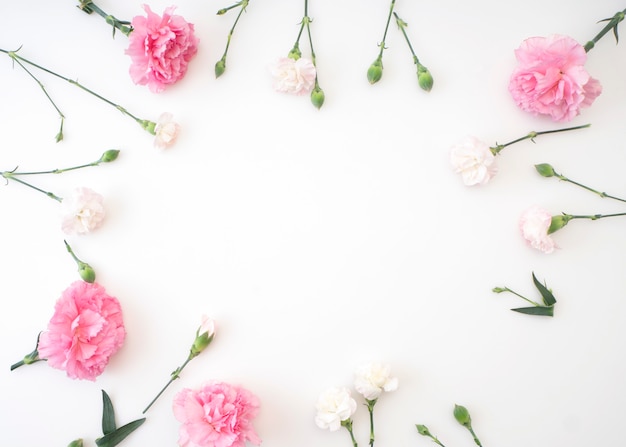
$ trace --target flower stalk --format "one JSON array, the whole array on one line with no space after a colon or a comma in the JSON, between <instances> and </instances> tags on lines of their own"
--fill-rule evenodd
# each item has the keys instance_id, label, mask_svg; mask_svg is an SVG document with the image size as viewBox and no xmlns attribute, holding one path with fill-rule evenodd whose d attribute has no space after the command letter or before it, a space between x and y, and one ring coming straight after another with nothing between
<instances>
[{"instance_id":1,"label":"flower stalk","mask_svg":"<svg viewBox=\"0 0 626 447\"><path fill-rule=\"evenodd\" d=\"M532 279L535 286L541 295L542 296L543 304L541 304L522 295L507 287L495 287L491 290L495 293L501 293L506 292L511 293L526 301L534 307L515 308L511 310L521 313L532 315L553 316L554 312L554 307L556 303L556 299L550 289L549 290L545 284L543 284L538 280L533 271L532 275Z\"/></svg>"},{"instance_id":2,"label":"flower stalk","mask_svg":"<svg viewBox=\"0 0 626 447\"><path fill-rule=\"evenodd\" d=\"M468 410L464 406L456 405L456 403L453 412L453 414L456 420L463 426L468 429L473 438L475 443L480 447L483 447L479 440L474 431L471 422L471 418Z\"/></svg>"},{"instance_id":3,"label":"flower stalk","mask_svg":"<svg viewBox=\"0 0 626 447\"><path fill-rule=\"evenodd\" d=\"M105 19L106 23L112 26L112 36L114 39L116 30L118 30L124 34L124 35L129 36L133 29L131 22L127 21L122 21L118 19L112 15L106 13L91 0L79 0L79 5L76 6L86 13L90 14L94 12L100 16Z\"/></svg>"},{"instance_id":4,"label":"flower stalk","mask_svg":"<svg viewBox=\"0 0 626 447\"><path fill-rule=\"evenodd\" d=\"M568 131L581 129L590 127L591 124L584 124L586 125L581 125L567 128L550 130L537 132L533 130L526 135L504 144L497 144L489 149L494 155L498 155L503 149L511 145L524 140L529 139L534 142L534 138L540 135L563 132Z\"/></svg>"},{"instance_id":5,"label":"flower stalk","mask_svg":"<svg viewBox=\"0 0 626 447\"><path fill-rule=\"evenodd\" d=\"M234 32L236 26L239 20L243 13L246 9L249 3L249 0L242 0L237 3L226 8L220 9L217 13L217 15L222 15L234 8L241 7L227 37L227 41L225 49L223 55L219 61L215 65L215 74L216 78L220 77L224 72L226 68L226 60L232 36Z\"/></svg>"},{"instance_id":6,"label":"flower stalk","mask_svg":"<svg viewBox=\"0 0 626 447\"><path fill-rule=\"evenodd\" d=\"M420 435L428 437L434 442L438 445L442 447L446 447L445 446L444 444L440 442L436 436L432 435L428 428L424 425L416 424L416 427Z\"/></svg>"},{"instance_id":7,"label":"flower stalk","mask_svg":"<svg viewBox=\"0 0 626 447\"><path fill-rule=\"evenodd\" d=\"M604 19L599 22L608 22L602 30L591 40L587 42L584 46L585 52L589 52L601 38L611 30L612 30L617 44L619 40L618 31L618 26L621 21L623 21L626 15L626 8L625 10L617 12L613 17Z\"/></svg>"},{"instance_id":8,"label":"flower stalk","mask_svg":"<svg viewBox=\"0 0 626 447\"><path fill-rule=\"evenodd\" d=\"M24 64L27 64L69 83L112 106L125 115L129 117L139 124L142 128L154 136L155 132L156 123L152 121L138 118L120 105L104 97L76 81L35 63L17 54L19 50L11 51L5 50L0 48L0 52L6 54L16 63L26 70L29 75L38 83L61 117L62 118L60 130L56 137L57 142L63 140L63 121L64 117L41 83L25 68Z\"/></svg>"},{"instance_id":9,"label":"flower stalk","mask_svg":"<svg viewBox=\"0 0 626 447\"><path fill-rule=\"evenodd\" d=\"M409 25L398 16L396 12L393 12L398 28L400 29L407 43L413 58L414 63L417 69L417 73L418 83L420 87L427 92L431 90L433 85L433 78L431 74L427 68L420 62L414 50L406 32L405 28Z\"/></svg>"},{"instance_id":10,"label":"flower stalk","mask_svg":"<svg viewBox=\"0 0 626 447\"><path fill-rule=\"evenodd\" d=\"M374 422L373 415L374 407L377 401L377 399L373 399L373 400L366 399L366 403L368 410L369 416L370 428L369 443L370 447L373 447L375 439L374 428Z\"/></svg>"},{"instance_id":11,"label":"flower stalk","mask_svg":"<svg viewBox=\"0 0 626 447\"><path fill-rule=\"evenodd\" d=\"M96 274L93 268L89 264L84 262L77 257L73 251L70 245L64 240L65 245L67 250L76 263L78 267L79 276L86 282L91 283L95 282Z\"/></svg>"},{"instance_id":12,"label":"flower stalk","mask_svg":"<svg viewBox=\"0 0 626 447\"><path fill-rule=\"evenodd\" d=\"M341 426L345 427L349 433L352 443L353 447L358 447L358 444L355 438L353 430L353 422L351 418L349 418L341 422Z\"/></svg>"},{"instance_id":13,"label":"flower stalk","mask_svg":"<svg viewBox=\"0 0 626 447\"><path fill-rule=\"evenodd\" d=\"M367 78L370 84L373 84L379 81L382 77L383 69L383 65L382 61L383 53L386 48L385 46L385 42L389 26L394 9L395 5L395 0L392 0L391 2L382 40L378 45L380 49L377 57L373 63L369 66L367 73Z\"/></svg>"},{"instance_id":14,"label":"flower stalk","mask_svg":"<svg viewBox=\"0 0 626 447\"><path fill-rule=\"evenodd\" d=\"M28 365L40 361L45 361L45 359L39 358L39 354L38 349L40 333L37 338L36 346L34 350L30 353L26 355L23 359L11 365L10 370L12 371L19 367L24 365Z\"/></svg>"}]
</instances>

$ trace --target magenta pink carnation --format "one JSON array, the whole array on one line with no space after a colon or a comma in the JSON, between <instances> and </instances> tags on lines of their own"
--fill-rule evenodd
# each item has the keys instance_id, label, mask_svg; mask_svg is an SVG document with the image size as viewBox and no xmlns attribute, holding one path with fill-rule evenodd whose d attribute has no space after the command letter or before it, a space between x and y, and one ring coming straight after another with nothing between
<instances>
[{"instance_id":1,"label":"magenta pink carnation","mask_svg":"<svg viewBox=\"0 0 626 447\"><path fill-rule=\"evenodd\" d=\"M46 330L41 334L38 345L39 358L46 359L49 366L66 371L69 378L93 380L102 373L110 358L122 345L126 334L123 322L120 304L116 298L109 296L101 285L77 280L65 290L55 306L55 311Z\"/></svg>"},{"instance_id":2,"label":"magenta pink carnation","mask_svg":"<svg viewBox=\"0 0 626 447\"><path fill-rule=\"evenodd\" d=\"M584 47L570 37L559 35L546 37L533 37L525 40L515 52L518 64L510 79L509 90L515 101L520 108L536 115L540 114L549 115L554 121L569 121L580 113L581 108L590 106L602 90L600 83L589 75L584 66L587 56Z\"/></svg>"},{"instance_id":3,"label":"magenta pink carnation","mask_svg":"<svg viewBox=\"0 0 626 447\"><path fill-rule=\"evenodd\" d=\"M173 409L176 419L182 423L179 433L179 447L245 447L246 440L255 445L260 445L261 441L254 429L252 421L257 415L259 407L259 399L246 389L220 382L211 382L204 385L198 390L184 389L176 395L173 404Z\"/></svg>"},{"instance_id":4,"label":"magenta pink carnation","mask_svg":"<svg viewBox=\"0 0 626 447\"><path fill-rule=\"evenodd\" d=\"M133 29L129 36L129 46L125 53L131 57L130 75L135 84L147 85L152 92L157 93L163 91L166 86L174 83L183 78L186 73L189 61L196 55L199 40L194 36L194 25L185 21L184 17L173 14L175 7L166 8L162 17L152 11L148 5L142 5L148 16L135 16L131 22Z\"/></svg>"}]
</instances>

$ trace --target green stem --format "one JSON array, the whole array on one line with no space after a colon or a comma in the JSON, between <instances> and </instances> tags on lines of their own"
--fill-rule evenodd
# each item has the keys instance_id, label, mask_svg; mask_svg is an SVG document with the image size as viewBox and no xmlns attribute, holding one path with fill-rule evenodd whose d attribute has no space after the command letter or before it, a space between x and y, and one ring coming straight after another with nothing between
<instances>
[{"instance_id":1,"label":"green stem","mask_svg":"<svg viewBox=\"0 0 626 447\"><path fill-rule=\"evenodd\" d=\"M480 447L482 447L482 445L476 435L471 426L470 424L468 427L467 427L473 437L475 443Z\"/></svg>"},{"instance_id":2,"label":"green stem","mask_svg":"<svg viewBox=\"0 0 626 447\"><path fill-rule=\"evenodd\" d=\"M14 176L14 173L6 171L0 172L0 176L1 176L7 180L12 180L17 182L37 191L42 193L51 198L59 202L62 202L62 198L52 193L53 192L46 191L33 185L18 178Z\"/></svg>"},{"instance_id":3,"label":"green stem","mask_svg":"<svg viewBox=\"0 0 626 447\"><path fill-rule=\"evenodd\" d=\"M376 403L377 399L371 400L367 400L366 398L366 402L369 414L370 428L370 432L369 443L370 447L373 447L375 439L374 428L374 422L373 415L374 407Z\"/></svg>"},{"instance_id":4,"label":"green stem","mask_svg":"<svg viewBox=\"0 0 626 447\"><path fill-rule=\"evenodd\" d=\"M626 216L626 212L622 212L624 213L603 214L585 215L574 215L564 214L563 216L565 220L570 221L568 220L579 219L585 219L596 220L604 218Z\"/></svg>"},{"instance_id":5,"label":"green stem","mask_svg":"<svg viewBox=\"0 0 626 447\"><path fill-rule=\"evenodd\" d=\"M491 152L496 156L500 151L506 147L521 141L528 139L532 140L536 137L540 135L563 132L573 130L581 129L590 127L591 124L586 124L584 125L576 126L567 128L536 132L532 131L524 136L504 144L496 144L496 146L490 148Z\"/></svg>"},{"instance_id":6,"label":"green stem","mask_svg":"<svg viewBox=\"0 0 626 447\"><path fill-rule=\"evenodd\" d=\"M40 361L46 361L46 359L39 358L38 345L41 333L40 333L37 338L35 349L30 353L26 355L23 359L11 365L10 370L12 371L21 366L31 364Z\"/></svg>"},{"instance_id":7,"label":"green stem","mask_svg":"<svg viewBox=\"0 0 626 447\"><path fill-rule=\"evenodd\" d=\"M98 161L92 162L87 164L71 167L70 168L56 169L45 171L21 172L16 172L12 175L27 175L50 174L59 174L70 171L84 168L89 167L97 166L103 161L99 160Z\"/></svg>"},{"instance_id":8,"label":"green stem","mask_svg":"<svg viewBox=\"0 0 626 447\"><path fill-rule=\"evenodd\" d=\"M595 45L609 30L613 29L614 35L617 43L618 41L617 25L625 18L626 13L626 9L616 13L612 18L608 19L604 19L603 21L608 21L607 25L590 41L584 45L585 52L589 52Z\"/></svg>"},{"instance_id":9,"label":"green stem","mask_svg":"<svg viewBox=\"0 0 626 447\"><path fill-rule=\"evenodd\" d=\"M142 414L145 414L148 410L156 401L163 393L169 386L173 381L179 378L180 374L185 367L194 357L194 356L190 354L183 364L174 371L171 375L169 380L166 385L162 388L156 396L148 405L143 411Z\"/></svg>"},{"instance_id":10,"label":"green stem","mask_svg":"<svg viewBox=\"0 0 626 447\"><path fill-rule=\"evenodd\" d=\"M540 307L544 307L544 306L534 301L529 299L518 293L512 290L507 287L504 287L500 292L504 291L507 292L511 293L519 297L535 306Z\"/></svg>"},{"instance_id":11,"label":"green stem","mask_svg":"<svg viewBox=\"0 0 626 447\"><path fill-rule=\"evenodd\" d=\"M387 20L383 36L383 38L380 44L379 43L380 51L378 57L378 59L382 59L384 48L385 50L385 43L388 30L391 18L395 5L395 0L392 0L391 3Z\"/></svg>"},{"instance_id":12,"label":"green stem","mask_svg":"<svg viewBox=\"0 0 626 447\"><path fill-rule=\"evenodd\" d=\"M127 21L121 21L116 18L112 15L106 13L94 3L90 0L79 0L78 8L89 14L96 12L100 16L105 19L106 23L113 26L113 37L115 37L115 30L117 29L128 37L133 30L133 26L129 26L131 22Z\"/></svg>"},{"instance_id":13,"label":"green stem","mask_svg":"<svg viewBox=\"0 0 626 447\"><path fill-rule=\"evenodd\" d=\"M596 194L602 198L608 198L622 202L626 202L626 200L615 196L610 195L604 192L601 192L592 188L572 180L568 178L563 175L554 172L554 176L561 180L575 185L593 193Z\"/></svg>"},{"instance_id":14,"label":"green stem","mask_svg":"<svg viewBox=\"0 0 626 447\"><path fill-rule=\"evenodd\" d=\"M393 12L393 14L396 20L396 22L403 35L413 57L414 62L416 65L420 64L418 59L414 51L411 43L406 32L405 28L408 24L400 18L397 14L398 13Z\"/></svg>"},{"instance_id":15,"label":"green stem","mask_svg":"<svg viewBox=\"0 0 626 447\"><path fill-rule=\"evenodd\" d=\"M341 422L341 425L345 427L348 431L350 435L353 446L354 447L358 447L358 445L356 439L355 439L352 426L353 424L351 419L347 419L347 420Z\"/></svg>"},{"instance_id":16,"label":"green stem","mask_svg":"<svg viewBox=\"0 0 626 447\"><path fill-rule=\"evenodd\" d=\"M231 28L227 37L227 41L224 53L220 60L225 66L226 59L230 44L233 33L238 22L243 13L246 9L250 0L243 0L227 8L219 10L217 14L220 15L225 13L229 10L236 7L241 6L241 8Z\"/></svg>"},{"instance_id":17,"label":"green stem","mask_svg":"<svg viewBox=\"0 0 626 447\"><path fill-rule=\"evenodd\" d=\"M21 61L45 72L69 83L79 88L97 98L114 107L121 112L134 120L147 131L154 135L154 127L156 124L150 121L140 119L129 112L123 107L107 99L76 81L59 74L18 55L16 51L8 51L0 48L0 52L7 54L12 59L15 61ZM20 66L24 66L21 63Z\"/></svg>"}]
</instances>

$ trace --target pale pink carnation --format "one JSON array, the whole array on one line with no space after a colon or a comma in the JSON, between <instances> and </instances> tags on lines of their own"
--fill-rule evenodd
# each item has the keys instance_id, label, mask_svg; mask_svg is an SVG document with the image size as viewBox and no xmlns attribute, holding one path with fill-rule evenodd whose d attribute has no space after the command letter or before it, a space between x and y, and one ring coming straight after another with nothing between
<instances>
[{"instance_id":1,"label":"pale pink carnation","mask_svg":"<svg viewBox=\"0 0 626 447\"><path fill-rule=\"evenodd\" d=\"M155 126L155 133L154 146L160 149L164 149L174 144L180 130L180 125L173 120L173 114L166 112L160 115Z\"/></svg>"},{"instance_id":2,"label":"pale pink carnation","mask_svg":"<svg viewBox=\"0 0 626 447\"><path fill-rule=\"evenodd\" d=\"M455 145L450 150L450 161L455 173L461 174L464 184L470 186L480 184L485 184L498 173L494 155L487 144L473 136L469 136Z\"/></svg>"},{"instance_id":3,"label":"pale pink carnation","mask_svg":"<svg viewBox=\"0 0 626 447\"><path fill-rule=\"evenodd\" d=\"M303 95L309 93L313 88L315 84L316 74L316 70L311 60L306 58L300 58L296 60L288 57L278 58L271 66L270 70L273 77L273 88L277 91L297 95Z\"/></svg>"},{"instance_id":4,"label":"pale pink carnation","mask_svg":"<svg viewBox=\"0 0 626 447\"><path fill-rule=\"evenodd\" d=\"M129 36L129 46L125 53L131 57L130 75L135 84L147 85L152 92L157 93L163 91L165 87L183 78L186 73L189 61L196 55L199 40L194 34L194 25L188 22L181 16L172 14L176 8L172 6L165 9L162 17L152 11L148 5L143 5L147 17L135 16L131 22L133 29Z\"/></svg>"},{"instance_id":5,"label":"pale pink carnation","mask_svg":"<svg viewBox=\"0 0 626 447\"><path fill-rule=\"evenodd\" d=\"M525 40L515 52L518 64L511 77L509 85L509 91L520 108L536 115L540 114L549 115L554 121L569 121L580 113L580 108L590 106L602 90L600 83L589 75L584 66L587 56L584 47L570 37L559 35L553 35L548 37L533 37Z\"/></svg>"},{"instance_id":6,"label":"pale pink carnation","mask_svg":"<svg viewBox=\"0 0 626 447\"><path fill-rule=\"evenodd\" d=\"M519 220L519 227L522 235L530 246L543 252L548 254L553 252L556 246L552 238L547 234L552 220L552 215L546 210L537 206L534 206L524 211Z\"/></svg>"},{"instance_id":7,"label":"pale pink carnation","mask_svg":"<svg viewBox=\"0 0 626 447\"><path fill-rule=\"evenodd\" d=\"M64 291L55 306L55 311L48 325L47 330L41 333L38 345L39 358L46 359L49 366L66 371L67 376L74 379L85 379L93 381L102 373L110 358L122 345L126 335L119 301L106 293L105 289L100 284L77 281Z\"/></svg>"},{"instance_id":8,"label":"pale pink carnation","mask_svg":"<svg viewBox=\"0 0 626 447\"><path fill-rule=\"evenodd\" d=\"M103 203L103 197L89 188L82 187L74 190L72 195L63 199L61 205L62 220L61 224L63 232L67 234L85 234L95 230L100 227L104 220L105 216L105 209Z\"/></svg>"},{"instance_id":9,"label":"pale pink carnation","mask_svg":"<svg viewBox=\"0 0 626 447\"><path fill-rule=\"evenodd\" d=\"M261 441L252 424L252 420L256 417L260 404L258 398L246 389L221 382L210 382L195 390L185 388L175 396L173 404L173 411L176 418L181 424L178 443L180 447L245 447L247 440L255 445L260 445Z\"/></svg>"}]
</instances>

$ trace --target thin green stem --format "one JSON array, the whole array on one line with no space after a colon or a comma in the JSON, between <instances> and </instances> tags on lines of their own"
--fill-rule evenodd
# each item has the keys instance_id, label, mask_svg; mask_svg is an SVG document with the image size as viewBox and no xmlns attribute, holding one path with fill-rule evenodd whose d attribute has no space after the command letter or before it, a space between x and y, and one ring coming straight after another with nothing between
<instances>
[{"instance_id":1,"label":"thin green stem","mask_svg":"<svg viewBox=\"0 0 626 447\"><path fill-rule=\"evenodd\" d=\"M609 30L613 29L614 35L616 39L616 42L618 42L618 38L617 27L622 20L624 20L626 13L626 9L616 13L612 18L602 20L608 22L606 26L590 41L585 44L584 48L586 52L589 52L595 45Z\"/></svg>"},{"instance_id":2,"label":"thin green stem","mask_svg":"<svg viewBox=\"0 0 626 447\"><path fill-rule=\"evenodd\" d=\"M242 0L236 4L224 9L218 11L218 15L222 14L233 8L240 6L241 7L227 37L227 41L226 45L225 50L221 59L221 60L225 65L227 55L232 37L236 26L241 16L248 6L249 0Z\"/></svg>"},{"instance_id":3,"label":"thin green stem","mask_svg":"<svg viewBox=\"0 0 626 447\"><path fill-rule=\"evenodd\" d=\"M563 215L566 220L581 219L598 220L603 218L614 217L626 216L626 212L621 212L623 213L604 214L582 215L575 215L565 214Z\"/></svg>"},{"instance_id":4,"label":"thin green stem","mask_svg":"<svg viewBox=\"0 0 626 447\"><path fill-rule=\"evenodd\" d=\"M576 126L567 128L550 130L537 132L536 131L532 131L526 135L504 144L496 144L496 146L490 148L491 152L496 155L504 148L521 141L528 139L532 140L536 137L540 135L563 132L573 130L581 129L590 127L591 124L586 124L584 125Z\"/></svg>"},{"instance_id":5,"label":"thin green stem","mask_svg":"<svg viewBox=\"0 0 626 447\"><path fill-rule=\"evenodd\" d=\"M173 381L179 378L180 374L185 367L195 356L189 355L185 362L172 373L169 380L166 385L165 385L148 405L142 412L144 415L148 410L156 401L163 393L169 386Z\"/></svg>"},{"instance_id":6,"label":"thin green stem","mask_svg":"<svg viewBox=\"0 0 626 447\"><path fill-rule=\"evenodd\" d=\"M512 290L507 287L504 287L500 292L504 291L507 292L511 293L528 302L535 306L540 307L544 307L544 306L534 301L529 299L518 293Z\"/></svg>"},{"instance_id":7,"label":"thin green stem","mask_svg":"<svg viewBox=\"0 0 626 447\"><path fill-rule=\"evenodd\" d=\"M604 192L599 191L592 188L570 179L563 175L556 172L554 172L554 176L561 180L572 184L582 188L595 194L596 194L602 198L608 198L622 202L626 202L626 200L615 196L610 195Z\"/></svg>"},{"instance_id":8,"label":"thin green stem","mask_svg":"<svg viewBox=\"0 0 626 447\"><path fill-rule=\"evenodd\" d=\"M376 399L372 400L367 400L366 398L366 402L369 414L370 430L369 443L370 447L373 447L375 439L374 428L374 421L373 417L374 407L377 401Z\"/></svg>"},{"instance_id":9,"label":"thin green stem","mask_svg":"<svg viewBox=\"0 0 626 447\"><path fill-rule=\"evenodd\" d=\"M396 20L396 22L403 35L413 57L414 61L416 65L419 64L419 60L416 55L406 32L405 28L408 24L400 18L395 11L393 14Z\"/></svg>"},{"instance_id":10,"label":"thin green stem","mask_svg":"<svg viewBox=\"0 0 626 447\"><path fill-rule=\"evenodd\" d=\"M354 435L352 426L353 424L351 419L347 419L347 420L341 422L341 425L345 427L348 431L350 435L353 446L354 447L358 447L358 445Z\"/></svg>"},{"instance_id":11,"label":"thin green stem","mask_svg":"<svg viewBox=\"0 0 626 447\"><path fill-rule=\"evenodd\" d=\"M482 447L482 445L476 435L471 426L471 425L467 427L469 431L473 437L475 443L480 447Z\"/></svg>"},{"instance_id":12,"label":"thin green stem","mask_svg":"<svg viewBox=\"0 0 626 447\"><path fill-rule=\"evenodd\" d=\"M395 4L395 0L392 0L391 3L387 20L383 36L383 38L380 44L379 43L380 50L379 54L378 59L382 59L383 52L385 48L385 43L388 30L391 18L394 10Z\"/></svg>"},{"instance_id":13,"label":"thin green stem","mask_svg":"<svg viewBox=\"0 0 626 447\"><path fill-rule=\"evenodd\" d=\"M53 192L46 191L16 177L15 177L13 173L6 171L0 173L0 175L7 180L12 180L44 194L49 197L59 202L62 202L62 198L52 193Z\"/></svg>"},{"instance_id":14,"label":"thin green stem","mask_svg":"<svg viewBox=\"0 0 626 447\"><path fill-rule=\"evenodd\" d=\"M106 23L113 26L113 38L115 35L115 30L117 29L128 37L133 30L133 27L131 26L129 21L122 21L118 19L112 15L108 14L90 0L79 0L78 8L89 14L96 12L100 16L105 19Z\"/></svg>"}]
</instances>

